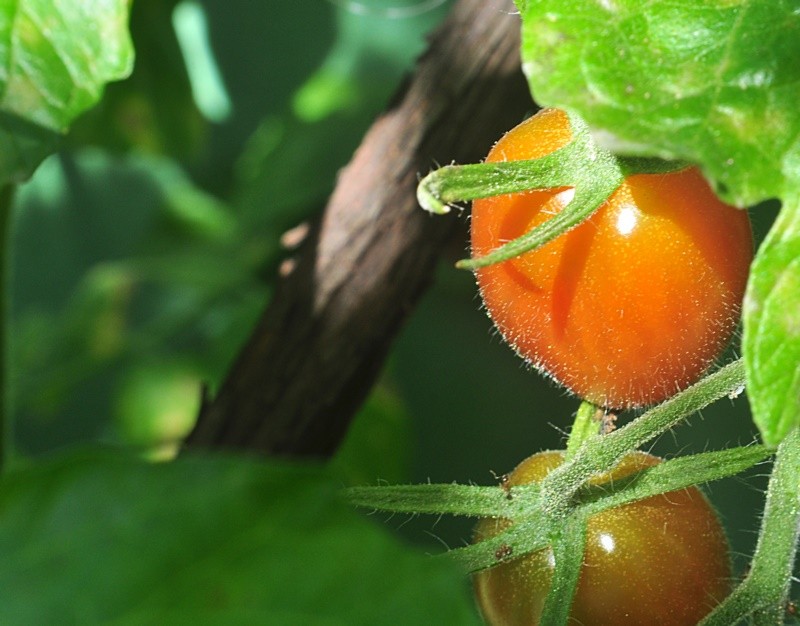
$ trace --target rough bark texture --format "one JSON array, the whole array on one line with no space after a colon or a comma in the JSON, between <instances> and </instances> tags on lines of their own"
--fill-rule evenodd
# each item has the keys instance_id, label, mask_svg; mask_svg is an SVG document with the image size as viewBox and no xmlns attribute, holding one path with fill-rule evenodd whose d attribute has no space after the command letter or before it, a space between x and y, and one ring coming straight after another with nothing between
<instances>
[{"instance_id":1,"label":"rough bark texture","mask_svg":"<svg viewBox=\"0 0 800 626\"><path fill-rule=\"evenodd\" d=\"M519 19L510 0L460 0L431 40L430 47L390 107L373 124L340 178L320 220L312 226L290 267L280 279L272 301L217 394L205 404L187 446L238 448L272 454L323 457L331 454L342 440L352 416L371 388L397 331L431 281L438 256L454 226L454 217L431 217L418 207L415 194L419 174L428 172L435 163L478 161L502 133L516 123L533 107L519 65Z\"/></svg>"}]
</instances>

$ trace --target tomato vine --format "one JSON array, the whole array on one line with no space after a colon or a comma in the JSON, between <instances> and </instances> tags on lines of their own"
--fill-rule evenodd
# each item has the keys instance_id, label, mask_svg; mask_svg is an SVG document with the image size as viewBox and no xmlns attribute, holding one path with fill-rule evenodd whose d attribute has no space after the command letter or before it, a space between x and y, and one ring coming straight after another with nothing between
<instances>
[{"instance_id":1,"label":"tomato vine","mask_svg":"<svg viewBox=\"0 0 800 626\"><path fill-rule=\"evenodd\" d=\"M513 520L513 526L488 539L448 553L472 572L549 547L555 555L552 583L542 610L542 624L566 624L585 547L586 520L600 512L659 494L735 474L770 457L772 448L756 444L677 458L639 472L633 481L622 481L599 493L590 482L615 468L626 455L685 420L688 416L722 397L739 395L745 384L745 362L740 360L723 367L611 433L602 433L602 410L585 401L578 410L567 446L567 460L536 485L489 488L439 485L350 489L349 496L355 504L387 510L498 517ZM574 130L574 140L536 159L440 168L421 181L417 194L423 207L435 213L445 213L453 203L534 189L574 187L576 197L557 214L521 236L478 258L459 262L458 267L475 270L504 263L542 247L590 217L627 176L643 170L674 172L680 165L662 161L619 158L597 146L579 117L573 113L569 118ZM797 492L796 438L793 434L778 448L762 530L750 575L704 622L715 626L762 613L771 619L786 597L797 538L798 505Z\"/></svg>"}]
</instances>

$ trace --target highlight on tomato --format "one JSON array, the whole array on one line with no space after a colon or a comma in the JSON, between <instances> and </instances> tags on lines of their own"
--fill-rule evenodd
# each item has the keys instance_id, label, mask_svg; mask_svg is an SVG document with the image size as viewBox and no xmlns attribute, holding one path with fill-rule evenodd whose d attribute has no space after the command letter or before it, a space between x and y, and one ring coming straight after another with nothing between
<instances>
[{"instance_id":1,"label":"highlight on tomato","mask_svg":"<svg viewBox=\"0 0 800 626\"><path fill-rule=\"evenodd\" d=\"M693 626L730 592L731 574L728 543L717 515L703 494L695 487L651 497L595 514L588 522L585 554L570 615L570 623L623 626ZM551 579L554 563L553 552L549 548L507 561L473 575L473 586L479 607L488 626L534 626L538 624ZM549 451L536 454L523 461L508 477L507 487L539 482L563 462L563 451ZM594 484L609 483L661 462L658 458L642 452L629 454L612 472L592 480ZM476 541L490 538L509 528L512 523L504 519L482 519L475 530Z\"/></svg>"},{"instance_id":2,"label":"highlight on tomato","mask_svg":"<svg viewBox=\"0 0 800 626\"><path fill-rule=\"evenodd\" d=\"M476 270L477 282L488 313L508 343L526 360L582 398L600 406L621 409L644 406L664 400L697 381L726 347L736 327L753 251L752 235L748 214L719 200L698 170L694 167L666 173L630 175L587 221L541 247L510 260ZM562 210L574 196L574 189L569 187L496 196L472 202L471 239L473 257L483 256L526 233ZM493 162L540 158L568 144L572 138L567 114L557 109L546 109L509 131L490 151L486 161Z\"/></svg>"}]
</instances>

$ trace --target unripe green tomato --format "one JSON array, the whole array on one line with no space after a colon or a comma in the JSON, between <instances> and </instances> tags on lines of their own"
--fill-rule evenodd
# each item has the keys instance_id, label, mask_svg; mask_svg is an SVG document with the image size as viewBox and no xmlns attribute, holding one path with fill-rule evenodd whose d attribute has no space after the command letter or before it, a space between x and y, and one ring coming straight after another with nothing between
<instances>
[{"instance_id":1,"label":"unripe green tomato","mask_svg":"<svg viewBox=\"0 0 800 626\"><path fill-rule=\"evenodd\" d=\"M598 513L589 519L584 560L570 615L570 623L593 626L693 626L729 593L731 581L729 550L725 534L715 511L701 492L693 488L662 494ZM478 572L473 577L474 591L483 616L490 626L538 626L554 567L553 552L547 548ZM508 487L538 482L563 462L563 452L550 451L533 455L521 463L509 476ZM660 462L659 458L637 451L626 457L616 469L592 482L601 483L613 481ZM475 540L488 539L509 528L512 522L504 519L480 520L475 532Z\"/></svg>"}]
</instances>

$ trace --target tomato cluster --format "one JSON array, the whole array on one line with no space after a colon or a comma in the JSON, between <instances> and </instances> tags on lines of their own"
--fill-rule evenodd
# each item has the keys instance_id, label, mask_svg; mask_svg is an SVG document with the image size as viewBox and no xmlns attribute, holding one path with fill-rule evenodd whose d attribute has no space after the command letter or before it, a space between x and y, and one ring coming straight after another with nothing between
<instances>
[{"instance_id":1,"label":"tomato cluster","mask_svg":"<svg viewBox=\"0 0 800 626\"><path fill-rule=\"evenodd\" d=\"M509 344L525 359L587 401L611 408L631 408L659 402L697 381L725 347L737 323L752 254L752 234L747 213L720 202L696 168L687 168L671 173L630 175L596 212L582 224L540 248L513 259L477 270L478 284L488 313ZM571 187L497 196L472 202L471 233L473 256L483 256L531 230L563 209L575 193ZM540 158L566 145L572 138L568 117L563 111L552 109L542 111L505 134L490 151L487 162Z\"/></svg>"},{"instance_id":2,"label":"tomato cluster","mask_svg":"<svg viewBox=\"0 0 800 626\"><path fill-rule=\"evenodd\" d=\"M699 490L691 488L652 497L601 512L589 519L584 560L570 615L570 623L613 626L694 625L728 594L730 587L730 567L726 537L714 510ZM473 575L473 583L478 603L487 622L493 626L536 626L538 622L550 583L554 563L552 551L548 548L501 564ZM507 487L539 482L563 461L563 452L541 452L523 461L508 477ZM613 472L595 479L595 485L610 482L660 462L659 458L640 452L629 455ZM502 519L484 519L476 527L476 540L488 539L509 527L512 522Z\"/></svg>"},{"instance_id":3,"label":"tomato cluster","mask_svg":"<svg viewBox=\"0 0 800 626\"><path fill-rule=\"evenodd\" d=\"M475 271L486 309L505 339L523 358L582 398L598 406L626 409L660 402L697 381L724 349L736 326L754 248L748 214L720 201L695 167L665 173L629 175L586 221L536 250ZM589 519L585 555L570 615L574 623L620 625L685 625L698 623L729 591L730 571L727 542L716 514L699 490L693 488L649 498L600 513ZM499 552L501 564L474 575L474 587L483 616L491 626L530 626L538 624L553 573L553 551L549 548L515 559ZM564 187L491 197L473 202L471 232L473 256L481 257L526 234L564 209L577 193L574 187ZM563 111L546 109L507 133L490 151L487 162L539 159L565 146L573 139L569 119ZM544 452L528 458L511 474L507 486L538 482L564 461L562 452ZM633 453L599 482L612 481L660 462L649 454ZM510 520L494 519L479 522L475 540L491 538L509 527Z\"/></svg>"}]
</instances>

